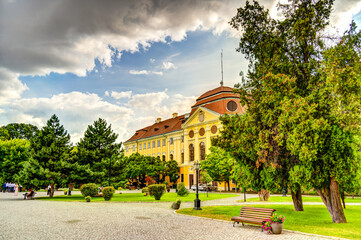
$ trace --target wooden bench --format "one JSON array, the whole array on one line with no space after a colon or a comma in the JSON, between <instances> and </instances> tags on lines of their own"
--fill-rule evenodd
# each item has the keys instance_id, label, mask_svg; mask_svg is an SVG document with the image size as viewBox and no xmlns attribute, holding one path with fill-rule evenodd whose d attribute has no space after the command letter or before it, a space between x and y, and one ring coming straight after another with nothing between
<instances>
[{"instance_id":1,"label":"wooden bench","mask_svg":"<svg viewBox=\"0 0 361 240\"><path fill-rule=\"evenodd\" d=\"M274 209L261 208L247 207L242 207L239 216L233 216L230 221L234 221L233 226L234 228L236 221L238 225L241 222L244 227L244 223L256 224L262 226L265 221L271 217L274 211L277 211Z\"/></svg>"}]
</instances>

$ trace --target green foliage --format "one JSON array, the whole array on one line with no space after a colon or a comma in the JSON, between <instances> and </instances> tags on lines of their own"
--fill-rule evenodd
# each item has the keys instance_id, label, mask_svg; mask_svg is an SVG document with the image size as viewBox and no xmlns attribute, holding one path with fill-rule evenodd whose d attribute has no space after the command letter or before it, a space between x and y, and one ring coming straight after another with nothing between
<instances>
[{"instance_id":1,"label":"green foliage","mask_svg":"<svg viewBox=\"0 0 361 240\"><path fill-rule=\"evenodd\" d=\"M24 164L30 160L31 158L30 146L30 142L27 140L15 139L11 139L13 140L0 141L0 179L4 181L13 182L18 182L22 184L21 179L21 173L20 173L23 169Z\"/></svg>"},{"instance_id":2,"label":"green foliage","mask_svg":"<svg viewBox=\"0 0 361 240\"><path fill-rule=\"evenodd\" d=\"M91 202L91 197L90 196L86 196L85 199L86 202Z\"/></svg>"},{"instance_id":3,"label":"green foliage","mask_svg":"<svg viewBox=\"0 0 361 240\"><path fill-rule=\"evenodd\" d=\"M212 177L206 172L201 172L200 181L203 183L207 183L207 184L213 181Z\"/></svg>"},{"instance_id":4,"label":"green foliage","mask_svg":"<svg viewBox=\"0 0 361 240\"><path fill-rule=\"evenodd\" d=\"M64 195L67 195L68 194L68 190L64 190Z\"/></svg>"},{"instance_id":5,"label":"green foliage","mask_svg":"<svg viewBox=\"0 0 361 240\"><path fill-rule=\"evenodd\" d=\"M149 190L148 187L144 187L143 189L142 187L142 193L146 193L150 191Z\"/></svg>"},{"instance_id":6,"label":"green foliage","mask_svg":"<svg viewBox=\"0 0 361 240\"><path fill-rule=\"evenodd\" d=\"M163 194L165 193L166 189L166 185L162 184L152 184L154 185L149 185L148 188L150 196L154 196L155 200L160 200Z\"/></svg>"},{"instance_id":7,"label":"green foliage","mask_svg":"<svg viewBox=\"0 0 361 240\"><path fill-rule=\"evenodd\" d=\"M181 204L181 199L176 199L175 203L179 205Z\"/></svg>"},{"instance_id":8,"label":"green foliage","mask_svg":"<svg viewBox=\"0 0 361 240\"><path fill-rule=\"evenodd\" d=\"M5 134L1 131L5 129L8 135L8 138L5 139L20 139L29 140L36 135L37 132L39 131L37 127L33 125L29 124L21 123L12 123L5 126L2 126L0 129L0 137L4 135Z\"/></svg>"},{"instance_id":9,"label":"green foliage","mask_svg":"<svg viewBox=\"0 0 361 240\"><path fill-rule=\"evenodd\" d=\"M108 181L108 177L110 161L110 157L111 155L111 175L112 177L111 182L118 182L126 180L120 170L124 168L122 158L122 154L120 150L121 146L121 143L116 143L116 139L118 138L118 134L114 133L111 127L111 124L107 124L106 120L100 118L91 125L89 125L84 134L84 136L77 145L77 149L74 153L73 163L75 164L73 175L74 181L80 183L85 183L90 181L99 184L104 183Z\"/></svg>"},{"instance_id":10,"label":"green foliage","mask_svg":"<svg viewBox=\"0 0 361 240\"><path fill-rule=\"evenodd\" d=\"M224 181L228 183L230 181L231 179L233 167L235 166L235 160L229 153L224 150L220 148L214 147L210 147L211 154L207 155L205 160L201 161L201 170L203 170L207 172L211 178L215 181ZM229 184L228 184L228 188L229 188Z\"/></svg>"},{"instance_id":11,"label":"green foliage","mask_svg":"<svg viewBox=\"0 0 361 240\"><path fill-rule=\"evenodd\" d=\"M168 162L162 161L158 158L149 156L140 155L139 153L136 153L124 158L124 166L125 166L124 170L127 178L130 183L135 186L140 187L144 187L146 184L146 179L150 177L156 180L157 183L163 183L166 176L168 176L172 181L176 181L178 175L179 169L177 162L173 160Z\"/></svg>"},{"instance_id":12,"label":"green foliage","mask_svg":"<svg viewBox=\"0 0 361 240\"><path fill-rule=\"evenodd\" d=\"M80 189L81 192L84 197L87 196L95 197L98 193L98 186L96 184L92 183L87 183L89 184L83 184Z\"/></svg>"},{"instance_id":13,"label":"green foliage","mask_svg":"<svg viewBox=\"0 0 361 240\"><path fill-rule=\"evenodd\" d=\"M52 115L52 117L47 121L47 125L37 132L35 136L30 139L30 143L32 150L33 159L32 159L24 164L24 169L21 174L24 182L24 186L42 187L51 184L54 191L54 185L61 186L67 184L72 166L69 161L70 145L71 147L70 136L61 124L60 126L58 117L56 115ZM52 197L52 191L49 197Z\"/></svg>"},{"instance_id":14,"label":"green foliage","mask_svg":"<svg viewBox=\"0 0 361 240\"><path fill-rule=\"evenodd\" d=\"M338 44L326 50L322 33L329 22L333 1L317 1L299 0L278 5L284 17L280 20L275 20L270 17L269 12L259 5L256 0L252 4L247 1L244 8L239 8L237 15L231 21L232 26L243 31L239 49L250 61L249 71L242 85L238 85L236 92L240 94L241 104L246 106L246 115L222 118L224 128L219 139L214 140L215 145L224 148L234 156L238 162L252 173L251 186L276 190L287 184L293 193L300 192L301 186L315 188L324 200L332 217L335 222L346 222L339 200L338 185L343 189L355 188L350 183L356 182L360 160L355 155L355 135L360 133L361 119L360 115L361 99L361 68L360 59L361 33L356 33L356 26L352 24L350 30L345 33Z\"/></svg>"},{"instance_id":15,"label":"green foliage","mask_svg":"<svg viewBox=\"0 0 361 240\"><path fill-rule=\"evenodd\" d=\"M183 182L179 182L178 184L177 182L177 191L178 189L177 194L179 196L186 196L190 193L189 192L185 187L184 183Z\"/></svg>"},{"instance_id":16,"label":"green foliage","mask_svg":"<svg viewBox=\"0 0 361 240\"><path fill-rule=\"evenodd\" d=\"M104 199L106 200L104 201L110 201L113 196L115 192L115 191L114 187L110 186L106 187L104 187L102 191Z\"/></svg>"}]
</instances>

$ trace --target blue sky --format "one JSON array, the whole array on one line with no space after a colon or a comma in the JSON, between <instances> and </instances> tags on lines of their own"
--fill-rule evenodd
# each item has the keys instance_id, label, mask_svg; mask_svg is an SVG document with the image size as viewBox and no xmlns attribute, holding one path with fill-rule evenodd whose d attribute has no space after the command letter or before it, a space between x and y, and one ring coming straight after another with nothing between
<instances>
[{"instance_id":1,"label":"blue sky","mask_svg":"<svg viewBox=\"0 0 361 240\"><path fill-rule=\"evenodd\" d=\"M237 7L243 6L244 2L238 0L216 1L197 0L167 1L160 4L155 0L123 1L82 1L62 0L52 1L30 0L5 0L0 3L0 125L16 122L30 123L42 127L53 113L57 114L75 143L82 137L87 125L91 124L100 117L106 119L119 135L119 141L125 141L139 128L152 124L157 117L169 118L174 111L180 114L187 113L197 97L206 91L218 87L221 79L220 66L220 53L223 48L224 81L226 86L232 86L240 80L239 71L246 72L248 63L241 54L235 51L240 33L230 28L228 21L235 15ZM331 22L341 33L346 29L352 18L361 24L360 1L348 0L344 1L336 0ZM261 4L270 9L273 16L277 16L276 1L260 0Z\"/></svg>"}]
</instances>

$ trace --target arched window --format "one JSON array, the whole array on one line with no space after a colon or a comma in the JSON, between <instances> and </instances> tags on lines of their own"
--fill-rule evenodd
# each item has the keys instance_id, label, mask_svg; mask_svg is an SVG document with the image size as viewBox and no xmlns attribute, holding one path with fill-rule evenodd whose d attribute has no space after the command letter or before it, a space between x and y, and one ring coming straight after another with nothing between
<instances>
[{"instance_id":1,"label":"arched window","mask_svg":"<svg viewBox=\"0 0 361 240\"><path fill-rule=\"evenodd\" d=\"M166 156L164 154L162 157L163 162L164 161L166 160Z\"/></svg>"},{"instance_id":2,"label":"arched window","mask_svg":"<svg viewBox=\"0 0 361 240\"><path fill-rule=\"evenodd\" d=\"M174 160L173 159L173 154L170 154L170 161Z\"/></svg>"},{"instance_id":3,"label":"arched window","mask_svg":"<svg viewBox=\"0 0 361 240\"><path fill-rule=\"evenodd\" d=\"M205 144L206 143L202 142L200 144L200 160L204 160L205 158Z\"/></svg>"},{"instance_id":4,"label":"arched window","mask_svg":"<svg viewBox=\"0 0 361 240\"><path fill-rule=\"evenodd\" d=\"M194 161L194 146L195 145L191 144L189 146L189 159L190 161Z\"/></svg>"}]
</instances>

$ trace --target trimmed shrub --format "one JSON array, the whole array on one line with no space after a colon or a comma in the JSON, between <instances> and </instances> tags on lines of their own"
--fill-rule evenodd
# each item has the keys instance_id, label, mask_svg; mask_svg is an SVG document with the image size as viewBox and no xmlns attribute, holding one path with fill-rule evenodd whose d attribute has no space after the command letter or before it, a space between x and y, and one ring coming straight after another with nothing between
<instances>
[{"instance_id":1,"label":"trimmed shrub","mask_svg":"<svg viewBox=\"0 0 361 240\"><path fill-rule=\"evenodd\" d=\"M179 209L181 204L181 200L179 199L176 200L176 201L172 203L171 208L174 209Z\"/></svg>"},{"instance_id":2,"label":"trimmed shrub","mask_svg":"<svg viewBox=\"0 0 361 240\"><path fill-rule=\"evenodd\" d=\"M87 183L89 184L83 184L81 188L80 189L81 192L84 197L88 196L93 197L95 197L98 193L98 186L97 188L96 184L92 183Z\"/></svg>"},{"instance_id":3,"label":"trimmed shrub","mask_svg":"<svg viewBox=\"0 0 361 240\"><path fill-rule=\"evenodd\" d=\"M189 192L185 187L184 183L183 182L179 182L177 185L177 191L178 189L177 194L179 196L186 196L190 193Z\"/></svg>"},{"instance_id":4,"label":"trimmed shrub","mask_svg":"<svg viewBox=\"0 0 361 240\"><path fill-rule=\"evenodd\" d=\"M105 201L110 201L113 196L115 192L115 191L114 187L110 186L108 187L104 187L102 192L103 194L103 198L104 196Z\"/></svg>"},{"instance_id":5,"label":"trimmed shrub","mask_svg":"<svg viewBox=\"0 0 361 240\"><path fill-rule=\"evenodd\" d=\"M91 201L91 197L90 196L86 196L85 199L86 202L90 202Z\"/></svg>"},{"instance_id":6,"label":"trimmed shrub","mask_svg":"<svg viewBox=\"0 0 361 240\"><path fill-rule=\"evenodd\" d=\"M155 200L160 200L162 196L166 190L166 185L162 184L152 184L154 185L149 185L148 188L150 196L154 196L155 198Z\"/></svg>"},{"instance_id":7,"label":"trimmed shrub","mask_svg":"<svg viewBox=\"0 0 361 240\"><path fill-rule=\"evenodd\" d=\"M144 187L143 189L142 187L142 193L146 193L150 191L149 190L148 187Z\"/></svg>"},{"instance_id":8,"label":"trimmed shrub","mask_svg":"<svg viewBox=\"0 0 361 240\"><path fill-rule=\"evenodd\" d=\"M66 189L64 192L64 195L68 195L68 191Z\"/></svg>"}]
</instances>

